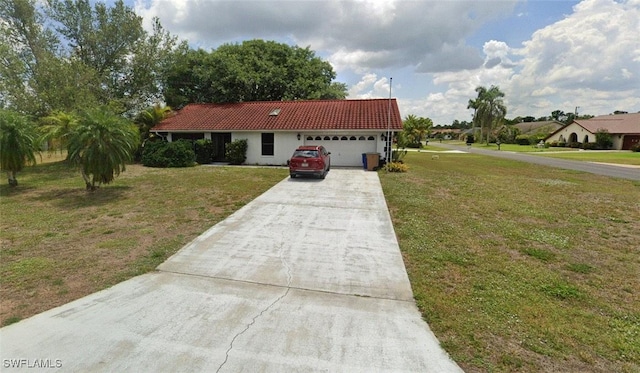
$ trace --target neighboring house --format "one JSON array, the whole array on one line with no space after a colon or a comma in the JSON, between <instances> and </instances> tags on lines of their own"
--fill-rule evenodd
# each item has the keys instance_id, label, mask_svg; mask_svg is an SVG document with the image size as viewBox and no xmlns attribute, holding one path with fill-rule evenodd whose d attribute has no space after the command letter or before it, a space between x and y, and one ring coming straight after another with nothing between
<instances>
[{"instance_id":1,"label":"neighboring house","mask_svg":"<svg viewBox=\"0 0 640 373\"><path fill-rule=\"evenodd\" d=\"M542 135L544 136L553 133L564 126L564 124L560 122L556 121L539 121L535 122L523 122L512 125L520 130L520 134L525 135Z\"/></svg>"},{"instance_id":2,"label":"neighboring house","mask_svg":"<svg viewBox=\"0 0 640 373\"><path fill-rule=\"evenodd\" d=\"M462 133L462 129L433 129L430 134L430 138L438 138L440 134L443 140L450 140L455 138L459 138L461 133Z\"/></svg>"},{"instance_id":3,"label":"neighboring house","mask_svg":"<svg viewBox=\"0 0 640 373\"><path fill-rule=\"evenodd\" d=\"M224 150L227 144L238 139L248 140L247 164L270 165L285 165L297 146L304 145L323 145L331 154L331 162L333 166L362 166L362 153L377 152L384 158L388 135L402 130L402 120L395 99L364 99L356 100L268 101L218 104L190 104L152 128L152 132L170 141L181 139L211 139L218 150L215 161L224 161Z\"/></svg>"},{"instance_id":4,"label":"neighboring house","mask_svg":"<svg viewBox=\"0 0 640 373\"><path fill-rule=\"evenodd\" d=\"M627 114L606 115L584 120L579 119L559 129L546 138L544 142L564 142L568 143L575 142L586 143L591 142L595 142L596 138L595 134L601 129L607 130L611 136L613 141L613 149L624 150L629 150L633 146L640 143L640 113Z\"/></svg>"}]
</instances>

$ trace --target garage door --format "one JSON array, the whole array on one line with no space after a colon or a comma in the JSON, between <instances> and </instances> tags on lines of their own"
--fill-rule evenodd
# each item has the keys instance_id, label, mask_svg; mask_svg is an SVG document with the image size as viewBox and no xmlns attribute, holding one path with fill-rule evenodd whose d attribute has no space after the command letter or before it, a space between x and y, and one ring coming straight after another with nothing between
<instances>
[{"instance_id":1,"label":"garage door","mask_svg":"<svg viewBox=\"0 0 640 373\"><path fill-rule=\"evenodd\" d=\"M621 149L624 150L628 150L632 149L633 146L640 144L640 135L625 135L623 139L623 145Z\"/></svg>"},{"instance_id":2,"label":"garage door","mask_svg":"<svg viewBox=\"0 0 640 373\"><path fill-rule=\"evenodd\" d=\"M362 153L372 152L376 152L376 141L375 136L367 135L344 135L326 134L324 135L309 135L305 136L305 145L323 145L331 154L331 164L334 166L351 166L362 167Z\"/></svg>"}]
</instances>

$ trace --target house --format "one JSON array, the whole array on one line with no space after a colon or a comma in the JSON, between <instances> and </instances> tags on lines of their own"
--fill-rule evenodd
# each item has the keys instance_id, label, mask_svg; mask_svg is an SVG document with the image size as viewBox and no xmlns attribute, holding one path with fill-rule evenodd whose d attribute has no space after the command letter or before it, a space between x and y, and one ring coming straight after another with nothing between
<instances>
[{"instance_id":1,"label":"house","mask_svg":"<svg viewBox=\"0 0 640 373\"><path fill-rule=\"evenodd\" d=\"M450 140L455 138L459 138L461 133L462 133L462 129L442 129L438 128L431 131L430 136L430 138L441 138L445 140Z\"/></svg>"},{"instance_id":2,"label":"house","mask_svg":"<svg viewBox=\"0 0 640 373\"><path fill-rule=\"evenodd\" d=\"M557 130L545 139L545 142L565 142L567 143L578 142L582 143L595 142L597 132L602 129L607 130L611 136L613 141L613 149L624 150L628 150L640 143L640 113L627 114L605 115L584 120L579 119Z\"/></svg>"},{"instance_id":3,"label":"house","mask_svg":"<svg viewBox=\"0 0 640 373\"><path fill-rule=\"evenodd\" d=\"M550 134L556 131L564 126L564 124L560 122L556 121L536 121L532 122L522 122L514 124L513 126L519 129L521 135L537 135L541 134L542 136Z\"/></svg>"},{"instance_id":4,"label":"house","mask_svg":"<svg viewBox=\"0 0 640 373\"><path fill-rule=\"evenodd\" d=\"M218 104L190 104L152 128L152 132L170 141L181 139L211 139L218 150L216 156L216 161L224 161L224 151L226 144L238 139L246 139L248 143L246 164L269 165L285 165L296 147L302 145L323 145L331 154L332 166L362 166L362 153L373 152L381 153L383 159L392 134L402 130L402 120L395 99L364 99L355 100L266 101Z\"/></svg>"}]
</instances>

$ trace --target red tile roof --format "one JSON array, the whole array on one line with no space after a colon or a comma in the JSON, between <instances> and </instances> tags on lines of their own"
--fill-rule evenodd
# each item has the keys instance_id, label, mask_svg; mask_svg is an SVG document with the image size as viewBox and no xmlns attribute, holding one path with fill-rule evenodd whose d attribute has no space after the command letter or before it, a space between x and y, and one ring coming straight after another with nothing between
<instances>
[{"instance_id":1,"label":"red tile roof","mask_svg":"<svg viewBox=\"0 0 640 373\"><path fill-rule=\"evenodd\" d=\"M164 132L181 131L258 131L339 130L386 130L389 122L391 130L402 130L402 120L395 99L363 99L361 100L321 100L299 101L270 101L216 104L189 104L172 116L166 119L154 127L152 131ZM388 119L389 100L391 109L390 123ZM277 115L270 115L275 109L281 109Z\"/></svg>"}]
</instances>

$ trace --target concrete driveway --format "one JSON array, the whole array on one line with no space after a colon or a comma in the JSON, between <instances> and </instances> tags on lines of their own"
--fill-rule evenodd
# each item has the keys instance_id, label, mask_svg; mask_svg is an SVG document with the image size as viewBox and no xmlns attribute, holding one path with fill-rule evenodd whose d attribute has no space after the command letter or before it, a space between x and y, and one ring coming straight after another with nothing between
<instances>
[{"instance_id":1,"label":"concrete driveway","mask_svg":"<svg viewBox=\"0 0 640 373\"><path fill-rule=\"evenodd\" d=\"M462 372L447 356L417 310L377 174L354 169L332 169L325 180L305 179L286 179L203 234L158 267L158 271L131 279L113 287L0 329L0 354L4 371L38 371L33 367L58 366L64 371L269 372Z\"/></svg>"}]
</instances>

